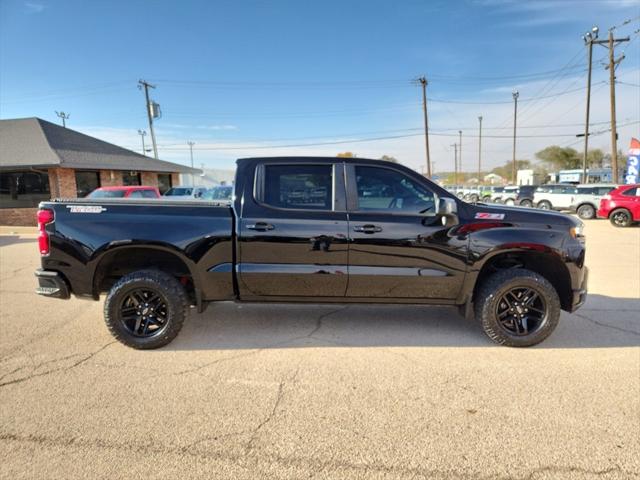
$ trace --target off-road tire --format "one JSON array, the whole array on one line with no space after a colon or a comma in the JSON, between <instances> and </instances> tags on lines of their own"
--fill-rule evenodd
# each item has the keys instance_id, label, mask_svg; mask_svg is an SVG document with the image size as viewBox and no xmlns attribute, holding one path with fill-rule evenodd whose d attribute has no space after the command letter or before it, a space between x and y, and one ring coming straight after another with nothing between
<instances>
[{"instance_id":1,"label":"off-road tire","mask_svg":"<svg viewBox=\"0 0 640 480\"><path fill-rule=\"evenodd\" d=\"M169 344L179 333L188 314L189 308L189 301L184 288L175 277L157 270L140 270L126 275L119 279L109 291L104 304L104 317L107 327L112 335L121 343L135 349L155 349ZM166 324L157 335L146 337L138 337L129 332L121 320L121 306L124 299L130 292L141 288L147 290L154 291L161 295L165 301L166 307Z\"/></svg>"},{"instance_id":2,"label":"off-road tire","mask_svg":"<svg viewBox=\"0 0 640 480\"><path fill-rule=\"evenodd\" d=\"M577 209L576 212L579 218L587 220L594 219L596 216L596 209L589 203L580 205Z\"/></svg>"},{"instance_id":3,"label":"off-road tire","mask_svg":"<svg viewBox=\"0 0 640 480\"><path fill-rule=\"evenodd\" d=\"M632 215L630 211L624 208L619 208L612 211L609 217L611 224L616 227L629 227L633 223L633 219Z\"/></svg>"},{"instance_id":4,"label":"off-road tire","mask_svg":"<svg viewBox=\"0 0 640 480\"><path fill-rule=\"evenodd\" d=\"M497 344L515 347L526 347L538 344L548 337L556 327L560 318L561 308L559 297L556 291L549 281L537 273L524 269L515 268L499 271L484 280L477 293L475 301L475 317L481 324L486 335ZM513 335L502 326L498 320L496 311L498 303L505 293L516 287L531 288L543 298L546 305L546 315L543 321L536 330L526 335Z\"/></svg>"}]
</instances>

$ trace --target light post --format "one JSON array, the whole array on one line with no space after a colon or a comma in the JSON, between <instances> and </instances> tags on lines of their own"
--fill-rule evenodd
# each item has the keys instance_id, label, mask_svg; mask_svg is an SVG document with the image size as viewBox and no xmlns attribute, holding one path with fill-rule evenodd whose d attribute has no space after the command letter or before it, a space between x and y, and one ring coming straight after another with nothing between
<instances>
[{"instance_id":1,"label":"light post","mask_svg":"<svg viewBox=\"0 0 640 480\"><path fill-rule=\"evenodd\" d=\"M141 137L142 145L142 154L146 156L145 140L146 132L145 130L138 129L138 133Z\"/></svg>"},{"instance_id":2,"label":"light post","mask_svg":"<svg viewBox=\"0 0 640 480\"><path fill-rule=\"evenodd\" d=\"M512 176L512 180L514 185L516 185L516 139L517 117L517 105L519 93L516 89L512 94L514 101L514 110L513 133L513 143Z\"/></svg>"}]
</instances>

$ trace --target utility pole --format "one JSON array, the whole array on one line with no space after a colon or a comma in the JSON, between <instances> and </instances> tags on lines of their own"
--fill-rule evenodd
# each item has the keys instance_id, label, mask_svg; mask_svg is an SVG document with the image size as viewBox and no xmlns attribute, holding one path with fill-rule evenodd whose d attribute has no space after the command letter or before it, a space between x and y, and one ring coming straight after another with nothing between
<instances>
[{"instance_id":1,"label":"utility pole","mask_svg":"<svg viewBox=\"0 0 640 480\"><path fill-rule=\"evenodd\" d=\"M138 133L141 137L142 143L142 154L146 156L146 152L145 143L144 137L146 136L146 131L144 130L138 129Z\"/></svg>"},{"instance_id":2,"label":"utility pole","mask_svg":"<svg viewBox=\"0 0 640 480\"><path fill-rule=\"evenodd\" d=\"M156 87L152 85L144 80L139 80L138 84L138 88L140 89L144 88L148 120L150 133L153 147L154 158L158 158L157 146L156 141L153 125L153 114L151 102L149 96L149 88L155 89Z\"/></svg>"},{"instance_id":3,"label":"utility pole","mask_svg":"<svg viewBox=\"0 0 640 480\"><path fill-rule=\"evenodd\" d=\"M66 120L69 119L70 115L71 114L65 114L67 113L60 111L62 112L55 111L56 115L60 118L62 119L63 127L64 128L66 128Z\"/></svg>"},{"instance_id":4,"label":"utility pole","mask_svg":"<svg viewBox=\"0 0 640 480\"><path fill-rule=\"evenodd\" d=\"M193 151L193 147L196 143L192 141L188 141L187 144L189 145L190 151L191 166L192 170L194 168ZM193 172L191 173L192 187L195 187L195 180Z\"/></svg>"},{"instance_id":5,"label":"utility pole","mask_svg":"<svg viewBox=\"0 0 640 480\"><path fill-rule=\"evenodd\" d=\"M462 132L463 131L459 130L459 137L458 156L458 160L459 170L461 174L462 172ZM463 184L464 182L464 176L463 178Z\"/></svg>"},{"instance_id":6,"label":"utility pole","mask_svg":"<svg viewBox=\"0 0 640 480\"><path fill-rule=\"evenodd\" d=\"M583 169L582 179L583 183L588 183L589 181L587 173L587 159L588 151L589 129L591 87L592 71L592 57L593 43L598 37L599 30L597 26L594 26L591 31L586 33L583 37L583 40L588 49L588 66L587 91L585 125L585 130Z\"/></svg>"},{"instance_id":7,"label":"utility pole","mask_svg":"<svg viewBox=\"0 0 640 480\"><path fill-rule=\"evenodd\" d=\"M592 42L601 45L607 45L609 52L609 62L606 68L609 69L610 79L609 78L610 88L611 131L611 136L612 150L611 155L612 181L617 184L619 182L617 150L617 134L616 117L615 94L615 67L625 58L624 55L615 60L615 46L620 43L630 41L629 37L615 39L613 33L613 29L609 29L608 40L598 40Z\"/></svg>"},{"instance_id":8,"label":"utility pole","mask_svg":"<svg viewBox=\"0 0 640 480\"><path fill-rule=\"evenodd\" d=\"M479 123L479 132L478 153L478 191L480 190L481 172L481 158L482 146L481 148L482 142L482 122L483 118L484 117L480 116L478 117Z\"/></svg>"},{"instance_id":9,"label":"utility pole","mask_svg":"<svg viewBox=\"0 0 640 480\"><path fill-rule=\"evenodd\" d=\"M425 137L426 157L427 173L427 177L431 179L432 171L430 157L429 141L428 122L427 106L426 87L428 83L426 78L424 76L417 79L422 86L423 108L424 119Z\"/></svg>"},{"instance_id":10,"label":"utility pole","mask_svg":"<svg viewBox=\"0 0 640 480\"><path fill-rule=\"evenodd\" d=\"M512 180L514 185L516 185L516 139L517 117L517 103L519 95L519 91L514 91L512 94L514 101L514 111L513 134L513 143L512 176Z\"/></svg>"},{"instance_id":11,"label":"utility pole","mask_svg":"<svg viewBox=\"0 0 640 480\"><path fill-rule=\"evenodd\" d=\"M454 148L454 184L457 189L458 183L458 158L457 143L455 143L449 146L455 147Z\"/></svg>"}]
</instances>

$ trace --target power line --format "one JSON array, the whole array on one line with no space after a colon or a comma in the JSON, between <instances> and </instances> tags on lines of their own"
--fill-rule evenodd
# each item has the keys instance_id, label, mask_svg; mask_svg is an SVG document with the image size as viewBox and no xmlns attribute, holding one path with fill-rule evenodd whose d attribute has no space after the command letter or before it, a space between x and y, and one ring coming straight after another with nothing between
<instances>
[{"instance_id":1,"label":"power line","mask_svg":"<svg viewBox=\"0 0 640 480\"><path fill-rule=\"evenodd\" d=\"M422 136L424 133L415 133L411 134L407 134L384 136L368 138L361 138L309 143L282 144L270 145L221 146L211 147L204 146L196 149L205 151L232 150L261 149L289 148L315 146L333 145L355 143L362 143L385 140L415 137ZM569 133L565 134L531 135L519 135L519 138L565 138L570 137L575 138L575 134ZM483 134L482 138L510 139L513 135L487 135ZM446 137L459 137L459 133L442 133L430 132L431 135ZM162 147L167 150L186 150L188 147ZM619 126L622 127L640 123L640 121L633 121ZM466 135L470 138L478 138L478 135ZM591 134L596 136L596 133Z\"/></svg>"}]
</instances>

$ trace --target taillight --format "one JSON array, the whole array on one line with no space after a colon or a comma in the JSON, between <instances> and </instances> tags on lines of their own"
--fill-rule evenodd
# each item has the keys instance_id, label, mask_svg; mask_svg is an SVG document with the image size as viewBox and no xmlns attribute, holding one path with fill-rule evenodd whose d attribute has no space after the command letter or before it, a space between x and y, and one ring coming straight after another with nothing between
<instances>
[{"instance_id":1,"label":"taillight","mask_svg":"<svg viewBox=\"0 0 640 480\"><path fill-rule=\"evenodd\" d=\"M51 223L54 219L54 213L50 210L42 209L37 211L38 233L38 240L39 250L41 255L48 255L50 250L50 245L48 233L45 229L46 224Z\"/></svg>"}]
</instances>

